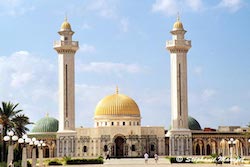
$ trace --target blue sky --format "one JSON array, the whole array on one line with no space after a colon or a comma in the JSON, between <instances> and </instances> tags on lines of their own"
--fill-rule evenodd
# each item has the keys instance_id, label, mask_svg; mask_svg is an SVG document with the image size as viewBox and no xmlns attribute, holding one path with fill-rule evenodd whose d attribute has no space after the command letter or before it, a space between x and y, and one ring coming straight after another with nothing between
<instances>
[{"instance_id":1,"label":"blue sky","mask_svg":"<svg viewBox=\"0 0 250 167\"><path fill-rule=\"evenodd\" d=\"M126 0L73 0L69 1L63 0L35 0L31 1L19 0L0 0L1 39L0 66L0 101L11 101L20 104L20 108L30 117L31 121L35 122L49 113L50 116L58 118L58 101L57 97L58 81L57 54L53 49L53 40L59 40L58 32L66 14L75 34L72 39L79 41L80 49L76 55L76 71L75 75L76 87L76 126L92 127L95 107L102 98L115 92L116 85L119 86L120 93L128 95L136 101L140 109L142 117L142 125L170 127L170 69L169 54L165 47L165 41L171 39L170 31L179 12L185 29L187 30L186 39L192 40L192 47L188 53L188 82L189 114L198 120L203 128L208 127L216 128L220 125L234 125L245 126L249 123L250 99L250 54L249 22L250 10L249 1L239 0L149 0L142 1Z\"/></svg>"}]
</instances>

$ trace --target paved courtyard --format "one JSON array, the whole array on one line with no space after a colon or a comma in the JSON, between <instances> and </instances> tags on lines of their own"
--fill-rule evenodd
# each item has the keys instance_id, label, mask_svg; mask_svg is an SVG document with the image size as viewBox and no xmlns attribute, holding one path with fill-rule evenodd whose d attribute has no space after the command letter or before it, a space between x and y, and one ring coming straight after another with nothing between
<instances>
[{"instance_id":1,"label":"paved courtyard","mask_svg":"<svg viewBox=\"0 0 250 167\"><path fill-rule=\"evenodd\" d=\"M235 165L225 164L221 165L211 164L169 164L171 163L167 160L163 158L160 158L157 164L155 163L154 159L149 159L148 163L146 164L145 165L144 159L139 159L117 159L105 160L104 164L98 165L73 165L75 167L97 167L143 167L147 166L152 167L190 167L221 167L219 166L225 167L229 167L244 166L248 166L250 167L250 165ZM72 167L72 164L71 166L66 166L68 167Z\"/></svg>"}]
</instances>

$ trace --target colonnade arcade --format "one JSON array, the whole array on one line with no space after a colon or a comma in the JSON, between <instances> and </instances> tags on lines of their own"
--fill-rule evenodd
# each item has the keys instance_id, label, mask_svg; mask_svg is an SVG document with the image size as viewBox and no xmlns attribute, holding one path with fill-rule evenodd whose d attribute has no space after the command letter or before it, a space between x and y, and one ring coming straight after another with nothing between
<instances>
[{"instance_id":1,"label":"colonnade arcade","mask_svg":"<svg viewBox=\"0 0 250 167\"><path fill-rule=\"evenodd\" d=\"M43 157L46 158L51 158L56 157L56 141L55 139L45 138L47 139L43 138L46 145L47 146L42 147L43 153ZM28 146L30 147L27 147L27 157L30 158L32 157L32 146ZM40 151L37 151L41 148L37 147L36 148L36 154L38 158L38 152Z\"/></svg>"},{"instance_id":2,"label":"colonnade arcade","mask_svg":"<svg viewBox=\"0 0 250 167\"><path fill-rule=\"evenodd\" d=\"M248 138L244 137L234 136L224 136L223 135L219 136L201 137L193 136L193 154L196 155L205 155L218 154L222 153L223 156L230 156L230 147L233 147L232 149L233 153L233 156L246 156L250 155L250 143L248 142ZM230 146L230 144L228 142L232 137L234 141L232 145Z\"/></svg>"}]
</instances>

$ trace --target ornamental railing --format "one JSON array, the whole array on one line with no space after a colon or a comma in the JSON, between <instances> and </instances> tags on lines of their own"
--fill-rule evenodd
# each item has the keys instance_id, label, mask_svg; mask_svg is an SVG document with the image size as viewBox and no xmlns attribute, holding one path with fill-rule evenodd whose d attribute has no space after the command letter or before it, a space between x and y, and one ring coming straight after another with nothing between
<instances>
[{"instance_id":1,"label":"ornamental railing","mask_svg":"<svg viewBox=\"0 0 250 167\"><path fill-rule=\"evenodd\" d=\"M169 46L191 46L191 41L189 40L170 40L166 42L166 45Z\"/></svg>"},{"instance_id":2,"label":"ornamental railing","mask_svg":"<svg viewBox=\"0 0 250 167\"><path fill-rule=\"evenodd\" d=\"M54 41L54 47L67 46L71 45L70 46L78 47L78 41Z\"/></svg>"}]
</instances>

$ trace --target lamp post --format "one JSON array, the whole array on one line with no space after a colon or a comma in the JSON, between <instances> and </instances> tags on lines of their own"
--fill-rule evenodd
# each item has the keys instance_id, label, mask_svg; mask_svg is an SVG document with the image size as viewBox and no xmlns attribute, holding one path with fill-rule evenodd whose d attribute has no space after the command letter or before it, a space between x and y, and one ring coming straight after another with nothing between
<instances>
[{"instance_id":1,"label":"lamp post","mask_svg":"<svg viewBox=\"0 0 250 167\"><path fill-rule=\"evenodd\" d=\"M30 137L29 139L28 136L25 134L22 136L23 137L18 139L18 143L22 145L22 165L21 163L22 167L27 167L27 151L26 144L29 144L31 141Z\"/></svg>"},{"instance_id":2,"label":"lamp post","mask_svg":"<svg viewBox=\"0 0 250 167\"><path fill-rule=\"evenodd\" d=\"M8 151L7 165L11 163L9 162L13 162L13 157L14 159L13 152L13 142L14 142L18 140L18 136L14 135L14 132L13 131L9 131L5 137L4 135L4 140L5 142L9 142Z\"/></svg>"},{"instance_id":3,"label":"lamp post","mask_svg":"<svg viewBox=\"0 0 250 167\"><path fill-rule=\"evenodd\" d=\"M28 144L31 146L32 146L32 167L36 167L36 159L37 161L36 154L36 146L38 145L39 141L35 140L37 139L33 137L31 140L32 141Z\"/></svg>"},{"instance_id":4,"label":"lamp post","mask_svg":"<svg viewBox=\"0 0 250 167\"><path fill-rule=\"evenodd\" d=\"M42 167L43 165L43 147L47 146L46 145L41 139L38 144L39 152L39 167Z\"/></svg>"},{"instance_id":5,"label":"lamp post","mask_svg":"<svg viewBox=\"0 0 250 167\"><path fill-rule=\"evenodd\" d=\"M232 138L230 138L230 140L228 142L230 149L230 164L233 164L233 147L235 143L236 145L236 141Z\"/></svg>"}]
</instances>

